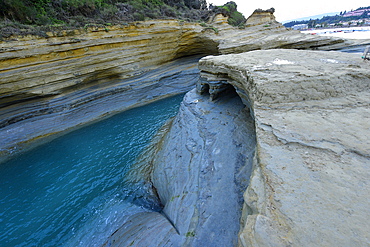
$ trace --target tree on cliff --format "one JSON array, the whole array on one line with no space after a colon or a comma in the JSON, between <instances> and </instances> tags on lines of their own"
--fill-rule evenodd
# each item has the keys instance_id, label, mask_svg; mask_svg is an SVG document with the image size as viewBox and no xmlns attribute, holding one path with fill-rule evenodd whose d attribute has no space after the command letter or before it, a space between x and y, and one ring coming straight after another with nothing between
<instances>
[{"instance_id":1,"label":"tree on cliff","mask_svg":"<svg viewBox=\"0 0 370 247\"><path fill-rule=\"evenodd\" d=\"M222 6L212 6L211 4L210 8L213 12L220 13L221 13L229 17L228 22L230 25L237 26L245 25L246 19L243 14L237 11L237 4L233 1L229 1L231 2L228 2Z\"/></svg>"}]
</instances>

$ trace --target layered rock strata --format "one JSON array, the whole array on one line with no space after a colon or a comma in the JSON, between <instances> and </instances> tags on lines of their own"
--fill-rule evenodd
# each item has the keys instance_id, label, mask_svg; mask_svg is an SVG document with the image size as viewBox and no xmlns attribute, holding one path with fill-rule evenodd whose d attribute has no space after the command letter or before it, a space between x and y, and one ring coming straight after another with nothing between
<instances>
[{"instance_id":1,"label":"layered rock strata","mask_svg":"<svg viewBox=\"0 0 370 247\"><path fill-rule=\"evenodd\" d=\"M276 20L274 15L275 9L273 8L267 9L269 10L256 9L253 13L246 21L246 26L251 26L269 23L276 23Z\"/></svg>"},{"instance_id":2,"label":"layered rock strata","mask_svg":"<svg viewBox=\"0 0 370 247\"><path fill-rule=\"evenodd\" d=\"M189 57L165 64L135 77L126 79L112 79L106 82L94 83L78 90L71 90L59 95L45 99L36 99L19 103L1 108L0 129L0 161L9 157L20 150L32 148L34 144L39 144L42 142L56 137L58 133L65 133L66 130L71 130L87 123L107 117L118 112L142 105L166 97L186 92L193 88L199 77L199 71L197 68L197 63L200 57Z\"/></svg>"},{"instance_id":3,"label":"layered rock strata","mask_svg":"<svg viewBox=\"0 0 370 247\"><path fill-rule=\"evenodd\" d=\"M32 134L23 135L25 139L13 138L13 147L9 147L10 142L0 144L0 149L8 151L15 148L17 143L42 137L60 131L51 127L58 126L59 120L53 125L45 119L45 125L40 122L38 128L33 128L35 119L48 118L57 112L61 115L71 113L70 109L101 98L107 94L119 94L135 84L121 81L139 76L177 58L197 54L221 54L236 53L258 49L287 48L314 49L331 45L348 44L341 39L306 35L287 29L277 22L269 22L242 29L234 28L227 24L227 18L219 14L208 24L187 23L175 20L159 20L133 23L124 25L103 28L89 27L84 30L78 30L48 33L48 38L32 37L16 37L0 43L0 112L1 120L0 129L6 127L6 136L9 137L21 129L32 129ZM83 117L76 115L66 118L63 124L70 122L70 126L65 126L60 129L68 129L76 124L88 122L97 119L99 115L86 113ZM101 117L112 111L111 107L107 112L99 111ZM79 119L82 121L69 121L73 119ZM115 110L124 110L122 106ZM163 96L168 94L162 90ZM150 89L147 94L151 94Z\"/></svg>"},{"instance_id":4,"label":"layered rock strata","mask_svg":"<svg viewBox=\"0 0 370 247\"><path fill-rule=\"evenodd\" d=\"M239 242L243 246L275 246L336 245L343 246L368 244L367 224L369 212L366 199L370 191L368 183L369 145L369 81L368 64L355 55L291 50L269 50L201 59L200 66L204 78L200 87L204 93L211 88L210 97L196 95L193 90L186 97L172 128L160 144L163 146L154 160L153 182L164 205L163 213L145 213L133 216L107 241L107 245L138 245L155 243L159 246L226 246L235 244L242 204L239 190L245 189L249 179L254 144L253 125L247 114L255 119L257 146L250 186L244 196L245 200ZM274 21L254 24L244 29L236 29L229 26L221 15L211 23L201 25L169 20L141 22L104 29L95 29L49 34L49 38L26 37L2 42L0 55L1 157L22 148L21 144L72 128L122 110L191 89L199 76L193 61L165 64L173 59L194 54L225 54L276 48L318 49L341 48L355 43L340 39L307 35L287 29ZM246 110L237 97L221 97L228 89L231 84L251 111Z\"/></svg>"},{"instance_id":5,"label":"layered rock strata","mask_svg":"<svg viewBox=\"0 0 370 247\"><path fill-rule=\"evenodd\" d=\"M205 76L213 80L218 77L236 87L240 95L246 102L250 102L255 121L257 145L253 171L250 184L244 195L243 224L239 237L239 246L366 246L370 244L368 226L370 212L368 207L369 201L370 185L368 181L370 158L370 107L370 80L369 63L362 60L358 55L335 52L321 52L288 50L251 51L243 54L203 58L198 65Z\"/></svg>"}]
</instances>

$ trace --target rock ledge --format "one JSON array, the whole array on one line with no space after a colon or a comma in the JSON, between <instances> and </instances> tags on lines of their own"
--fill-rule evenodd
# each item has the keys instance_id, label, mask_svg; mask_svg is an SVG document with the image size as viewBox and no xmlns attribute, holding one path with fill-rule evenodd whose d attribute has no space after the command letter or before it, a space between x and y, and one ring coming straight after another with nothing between
<instances>
[{"instance_id":1,"label":"rock ledge","mask_svg":"<svg viewBox=\"0 0 370 247\"><path fill-rule=\"evenodd\" d=\"M368 179L370 175L370 76L369 63L362 60L358 55L335 52L323 52L288 50L253 51L236 55L203 58L199 64L204 76L212 78L217 77L226 80L236 88L243 99L251 104L256 127L257 147L254 168L250 184L244 196L245 202L243 214L245 219L244 226L240 233L239 244L244 246L366 246L370 244L369 226L370 216L369 202L370 186Z\"/></svg>"}]
</instances>

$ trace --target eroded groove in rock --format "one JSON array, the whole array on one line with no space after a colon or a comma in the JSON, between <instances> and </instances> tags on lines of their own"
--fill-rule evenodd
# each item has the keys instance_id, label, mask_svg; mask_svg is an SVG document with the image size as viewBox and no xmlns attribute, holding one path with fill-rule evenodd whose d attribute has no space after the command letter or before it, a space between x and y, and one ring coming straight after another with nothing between
<instances>
[{"instance_id":1,"label":"eroded groove in rock","mask_svg":"<svg viewBox=\"0 0 370 247\"><path fill-rule=\"evenodd\" d=\"M224 95L211 102L208 95L199 95L193 89L185 97L179 113L164 141L163 149L158 152L154 162L153 183L157 189L162 202L165 206L164 210L177 227L183 240L179 245L190 246L236 246L242 203L242 194L247 186L251 170L255 144L254 125L248 110L234 91Z\"/></svg>"},{"instance_id":2,"label":"eroded groove in rock","mask_svg":"<svg viewBox=\"0 0 370 247\"><path fill-rule=\"evenodd\" d=\"M254 123L247 108L233 89L224 93L215 99L210 101L209 95L198 95L195 89L186 94L180 108L179 113L172 122L168 131L153 149L156 150L149 163L153 165L151 179L154 186L164 207L162 219L151 219L150 223L158 221L149 227L140 225L141 216L135 216L116 233L109 240L112 246L117 246L110 240L119 239L128 243L137 237L140 241L129 243L133 246L161 246L156 243L165 243L163 246L236 246L238 233L240 229L240 221L243 202L243 193L248 185L251 172L255 146L255 138ZM173 225L172 229L166 227L157 235L164 219L168 221L168 226ZM142 236L152 236L145 241ZM130 235L129 240L124 239L126 235ZM135 225L142 229L137 232Z\"/></svg>"}]
</instances>

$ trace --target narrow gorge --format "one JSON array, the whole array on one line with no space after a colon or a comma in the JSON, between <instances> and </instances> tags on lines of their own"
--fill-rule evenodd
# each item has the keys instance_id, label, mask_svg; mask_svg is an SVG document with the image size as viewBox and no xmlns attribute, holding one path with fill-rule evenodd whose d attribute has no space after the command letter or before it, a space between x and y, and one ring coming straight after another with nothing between
<instances>
[{"instance_id":1,"label":"narrow gorge","mask_svg":"<svg viewBox=\"0 0 370 247\"><path fill-rule=\"evenodd\" d=\"M157 194L161 204L161 210L135 213L128 217L123 224L104 241L95 244L101 246L362 246L369 244L369 212L368 208L370 143L369 109L370 83L369 63L356 54L328 51L368 44L366 40L356 41L302 34L298 31L288 30L275 20L271 12L258 10L248 19L245 30L228 26L226 17L218 15L205 25L169 20L148 21L113 27L109 31L96 29L50 33L48 38L23 37L1 42L0 65L0 161L8 160L15 155L80 127L129 109L181 93L186 93L177 116L165 125L146 154L144 174L150 195Z\"/></svg>"}]
</instances>

